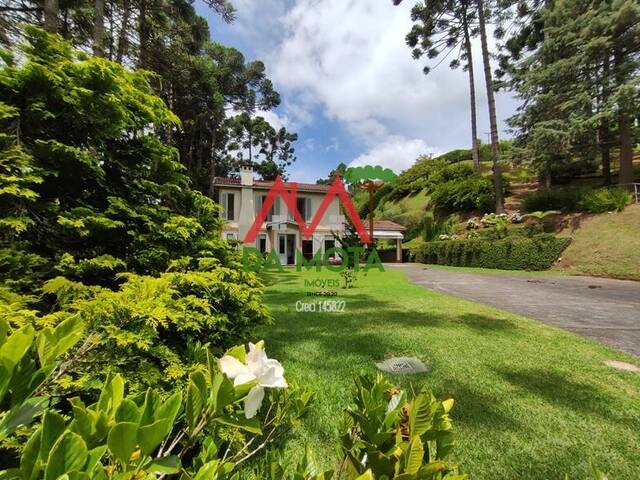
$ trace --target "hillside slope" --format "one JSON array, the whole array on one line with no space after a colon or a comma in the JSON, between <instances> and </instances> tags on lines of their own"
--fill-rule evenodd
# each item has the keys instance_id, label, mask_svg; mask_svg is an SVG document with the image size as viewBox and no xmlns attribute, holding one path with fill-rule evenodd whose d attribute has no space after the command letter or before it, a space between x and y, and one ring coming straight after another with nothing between
<instances>
[{"instance_id":1,"label":"hillside slope","mask_svg":"<svg viewBox=\"0 0 640 480\"><path fill-rule=\"evenodd\" d=\"M561 233L572 237L572 242L564 253L561 261L555 269L562 270L567 273L592 275L626 279L640 280L640 205L630 205L622 213L611 213L587 217L582 220L577 227L566 229Z\"/></svg>"}]
</instances>

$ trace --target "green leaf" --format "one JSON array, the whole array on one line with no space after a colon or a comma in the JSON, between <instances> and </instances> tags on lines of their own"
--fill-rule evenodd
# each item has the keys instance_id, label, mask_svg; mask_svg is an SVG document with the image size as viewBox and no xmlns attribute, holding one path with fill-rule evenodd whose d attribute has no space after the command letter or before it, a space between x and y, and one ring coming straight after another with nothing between
<instances>
[{"instance_id":1,"label":"green leaf","mask_svg":"<svg viewBox=\"0 0 640 480\"><path fill-rule=\"evenodd\" d=\"M49 454L45 471L44 480L54 480L63 475L75 470L81 470L85 464L88 453L86 445L83 439L77 434L67 431L57 440Z\"/></svg>"},{"instance_id":2,"label":"green leaf","mask_svg":"<svg viewBox=\"0 0 640 480\"><path fill-rule=\"evenodd\" d=\"M114 456L118 460L124 465L127 464L137 444L137 436L138 426L136 423L126 422L122 422L114 425L108 435L107 444L110 451Z\"/></svg>"},{"instance_id":3,"label":"green leaf","mask_svg":"<svg viewBox=\"0 0 640 480\"><path fill-rule=\"evenodd\" d=\"M225 352L225 355L227 355L235 358L239 360L240 362L245 363L246 355L246 350L244 345L239 345L231 348Z\"/></svg>"},{"instance_id":4,"label":"green leaf","mask_svg":"<svg viewBox=\"0 0 640 480\"><path fill-rule=\"evenodd\" d=\"M139 445L143 454L148 455L152 453L155 449L163 440L167 434L167 422L165 419L161 419L150 425L138 428L138 434L137 436Z\"/></svg>"},{"instance_id":5,"label":"green leaf","mask_svg":"<svg viewBox=\"0 0 640 480\"><path fill-rule=\"evenodd\" d=\"M42 431L41 427L34 432L25 445L24 449L23 449L20 461L20 467L21 477L25 480L31 479L34 475L39 455Z\"/></svg>"},{"instance_id":6,"label":"green leaf","mask_svg":"<svg viewBox=\"0 0 640 480\"><path fill-rule=\"evenodd\" d=\"M75 345L82 337L84 333L85 325L80 316L73 316L63 321L53 329L49 327L45 328L39 332L37 340L37 349L40 362L43 366L54 362L57 358L65 353Z\"/></svg>"},{"instance_id":7,"label":"green leaf","mask_svg":"<svg viewBox=\"0 0 640 480\"><path fill-rule=\"evenodd\" d=\"M409 424L410 434L413 436L420 436L432 427L432 418L436 407L431 400L431 393L424 389L419 395L415 397L411 404L409 416Z\"/></svg>"},{"instance_id":8,"label":"green leaf","mask_svg":"<svg viewBox=\"0 0 640 480\"><path fill-rule=\"evenodd\" d=\"M144 470L154 473L171 474L175 474L180 471L181 467L180 459L175 455L167 456L153 459L149 465Z\"/></svg>"},{"instance_id":9,"label":"green leaf","mask_svg":"<svg viewBox=\"0 0 640 480\"><path fill-rule=\"evenodd\" d=\"M49 399L45 397L32 397L24 402L20 405L16 406L10 410L6 414L0 423L0 439L12 433L20 426L30 424L35 416L45 409L49 401Z\"/></svg>"},{"instance_id":10,"label":"green leaf","mask_svg":"<svg viewBox=\"0 0 640 480\"><path fill-rule=\"evenodd\" d=\"M39 456L42 461L46 461L49 454L53 446L58 439L65 431L66 427L64 418L56 412L52 410L48 410L43 417L42 428L42 432Z\"/></svg>"},{"instance_id":11,"label":"green leaf","mask_svg":"<svg viewBox=\"0 0 640 480\"><path fill-rule=\"evenodd\" d=\"M371 470L366 470L362 475L358 476L355 480L375 480L375 478L372 473Z\"/></svg>"},{"instance_id":12,"label":"green leaf","mask_svg":"<svg viewBox=\"0 0 640 480\"><path fill-rule=\"evenodd\" d=\"M256 417L249 419L243 417L239 417L228 415L224 415L213 419L217 422L226 425L239 428L242 430L259 435L262 434L261 424L258 418Z\"/></svg>"},{"instance_id":13,"label":"green leaf","mask_svg":"<svg viewBox=\"0 0 640 480\"><path fill-rule=\"evenodd\" d=\"M21 360L32 345L35 333L33 327L28 325L13 332L0 347L0 402L4 398L9 384L11 380L14 368Z\"/></svg>"},{"instance_id":14,"label":"green leaf","mask_svg":"<svg viewBox=\"0 0 640 480\"><path fill-rule=\"evenodd\" d=\"M89 451L87 461L85 465L84 469L87 473L91 474L92 472L98 465L101 459L107 451L107 445L103 445L93 449Z\"/></svg>"},{"instance_id":15,"label":"green leaf","mask_svg":"<svg viewBox=\"0 0 640 480\"><path fill-rule=\"evenodd\" d=\"M219 372L214 376L214 380L211 389L211 394L214 403L212 409L218 414L223 412L226 407L235 401L235 392L233 384L224 374Z\"/></svg>"},{"instance_id":16,"label":"green leaf","mask_svg":"<svg viewBox=\"0 0 640 480\"><path fill-rule=\"evenodd\" d=\"M408 451L406 453L407 457L405 469L407 473L412 474L416 474L421 467L424 456L423 444L419 436L416 436L411 440Z\"/></svg>"},{"instance_id":17,"label":"green leaf","mask_svg":"<svg viewBox=\"0 0 640 480\"><path fill-rule=\"evenodd\" d=\"M125 398L121 403L116 412L115 419L116 422L129 422L138 423L141 416L141 412L139 407L131 399Z\"/></svg>"},{"instance_id":18,"label":"green leaf","mask_svg":"<svg viewBox=\"0 0 640 480\"><path fill-rule=\"evenodd\" d=\"M176 417L180 411L182 403L182 392L179 390L172 395L159 407L156 415L158 419L164 419L169 427L173 425ZM171 428L169 430L164 434L168 434Z\"/></svg>"},{"instance_id":19,"label":"green leaf","mask_svg":"<svg viewBox=\"0 0 640 480\"><path fill-rule=\"evenodd\" d=\"M113 417L124 397L124 380L118 373L114 376L108 375L97 404L97 410L105 413L109 418Z\"/></svg>"},{"instance_id":20,"label":"green leaf","mask_svg":"<svg viewBox=\"0 0 640 480\"><path fill-rule=\"evenodd\" d=\"M191 379L187 388L187 395L185 413L187 424L189 432L193 432L200 416L204 408L205 403L205 399L203 398L200 390Z\"/></svg>"}]
</instances>

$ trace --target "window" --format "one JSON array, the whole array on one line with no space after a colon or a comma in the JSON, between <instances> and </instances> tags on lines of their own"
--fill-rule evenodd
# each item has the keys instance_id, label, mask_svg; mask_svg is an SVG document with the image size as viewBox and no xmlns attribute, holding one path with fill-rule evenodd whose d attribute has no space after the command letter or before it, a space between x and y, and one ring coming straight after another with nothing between
<instances>
[{"instance_id":1,"label":"window","mask_svg":"<svg viewBox=\"0 0 640 480\"><path fill-rule=\"evenodd\" d=\"M335 248L335 241L334 237L330 236L325 236L324 243L324 252L326 252L331 249ZM331 257L335 258L335 252Z\"/></svg>"},{"instance_id":2,"label":"window","mask_svg":"<svg viewBox=\"0 0 640 480\"><path fill-rule=\"evenodd\" d=\"M223 214L223 218L232 222L235 218L235 193L223 192L221 195L221 201L223 209L224 209Z\"/></svg>"},{"instance_id":3,"label":"window","mask_svg":"<svg viewBox=\"0 0 640 480\"><path fill-rule=\"evenodd\" d=\"M255 202L255 214L257 218L267 197L266 195L257 195ZM274 203L267 216L267 221L272 221L273 215L279 215L279 200L277 197Z\"/></svg>"},{"instance_id":4,"label":"window","mask_svg":"<svg viewBox=\"0 0 640 480\"><path fill-rule=\"evenodd\" d=\"M286 255L286 236L281 234L280 236L279 234L279 253L284 255L285 253Z\"/></svg>"},{"instance_id":5,"label":"window","mask_svg":"<svg viewBox=\"0 0 640 480\"><path fill-rule=\"evenodd\" d=\"M262 253L265 253L267 250L267 246L266 248L267 242L267 238L266 234L259 234L257 240L257 246L258 250Z\"/></svg>"},{"instance_id":6,"label":"window","mask_svg":"<svg viewBox=\"0 0 640 480\"><path fill-rule=\"evenodd\" d=\"M311 220L311 198L298 197L297 200L297 209L306 223Z\"/></svg>"},{"instance_id":7,"label":"window","mask_svg":"<svg viewBox=\"0 0 640 480\"><path fill-rule=\"evenodd\" d=\"M230 233L226 233L225 236L226 240L236 240L236 233L232 233L234 232Z\"/></svg>"}]
</instances>

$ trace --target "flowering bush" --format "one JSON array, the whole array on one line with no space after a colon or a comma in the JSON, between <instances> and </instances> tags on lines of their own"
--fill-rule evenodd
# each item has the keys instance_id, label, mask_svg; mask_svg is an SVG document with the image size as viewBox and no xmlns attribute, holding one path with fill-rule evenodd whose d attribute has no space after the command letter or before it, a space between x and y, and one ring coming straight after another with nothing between
<instances>
[{"instance_id":1,"label":"flowering bush","mask_svg":"<svg viewBox=\"0 0 640 480\"><path fill-rule=\"evenodd\" d=\"M43 409L40 423L33 427L19 457L4 456L0 462L0 477L13 480L73 478L93 479L122 478L154 478L174 475L202 480L236 478L239 466L273 443L276 438L296 423L307 410L312 398L310 391L286 383L282 366L275 360L267 358L263 343L259 342L246 352L243 346L233 348L217 362L205 348L202 368L192 373L185 388L176 387L167 395L150 388L142 394L126 395L126 380L121 375L108 375L95 402L88 402L78 397L56 404L53 398L32 395L48 381L39 374L32 390L23 390L18 398L14 393L9 400L15 406L9 411L0 411L0 438L5 440L20 427L23 431ZM0 359L18 365L35 359L36 345L45 342L45 348L38 347L38 356L45 358L52 374L59 368L59 355L72 348L79 335L66 336L64 332L74 332L75 327L64 326L64 331L36 332L26 327L11 333L0 350ZM53 339L49 344L43 338ZM267 402L269 407L261 408Z\"/></svg>"}]
</instances>

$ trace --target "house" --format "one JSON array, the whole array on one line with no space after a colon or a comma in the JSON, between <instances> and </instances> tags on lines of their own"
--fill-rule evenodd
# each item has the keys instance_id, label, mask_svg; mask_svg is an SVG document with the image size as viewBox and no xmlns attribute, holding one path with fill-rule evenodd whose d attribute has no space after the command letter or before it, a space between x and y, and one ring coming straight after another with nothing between
<instances>
[{"instance_id":1,"label":"house","mask_svg":"<svg viewBox=\"0 0 640 480\"><path fill-rule=\"evenodd\" d=\"M341 214L339 197L334 196L310 239L303 238L298 225L282 198L278 197L275 203L261 227L254 244L250 244L261 252L268 252L275 250L282 265L296 265L296 251L300 251L305 259L309 260L319 252L323 256L326 251L337 246L335 241L345 232L345 217ZM214 190L214 200L223 206L222 216L226 221L221 234L228 240L237 240L242 241L253 224L274 182L254 179L254 173L252 167L241 167L239 178L216 177L213 182ZM295 187L297 208L307 225L312 222L330 187L326 185L291 182L284 185L290 191ZM402 261L401 244L405 227L386 220L375 220L374 225L374 239L396 240L396 261Z\"/></svg>"},{"instance_id":2,"label":"house","mask_svg":"<svg viewBox=\"0 0 640 480\"><path fill-rule=\"evenodd\" d=\"M310 240L303 238L299 228L283 199L279 197L260 230L254 246L263 253L275 249L282 265L294 265L296 261L296 250L300 250L306 259L311 259L319 250L322 254L335 246L335 235L340 236L344 231L345 220L340 210L338 197L334 197ZM241 167L240 178L229 178L215 177L214 182L214 200L221 204L224 210L222 216L227 221L222 233L225 239L243 240L261 209L264 201L274 182L254 179L254 173L252 167ZM308 184L295 182L297 209L307 224L311 223L329 189L329 185ZM292 189L294 183L285 183L286 189Z\"/></svg>"}]
</instances>

